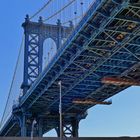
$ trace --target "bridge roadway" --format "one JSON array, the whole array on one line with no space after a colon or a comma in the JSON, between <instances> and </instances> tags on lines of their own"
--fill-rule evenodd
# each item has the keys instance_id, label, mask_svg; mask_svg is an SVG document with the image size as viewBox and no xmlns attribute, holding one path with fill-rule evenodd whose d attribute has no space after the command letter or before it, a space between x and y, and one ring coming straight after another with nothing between
<instances>
[{"instance_id":1,"label":"bridge roadway","mask_svg":"<svg viewBox=\"0 0 140 140\"><path fill-rule=\"evenodd\" d=\"M69 124L71 118L77 118L79 122L82 119L86 117L86 110L95 105L79 105L72 102L75 99L93 99L97 101L103 101L109 98L123 90L127 88L127 86L118 86L109 84L105 84L101 83L101 79L107 76L122 77L133 78L131 79L139 80L140 76L139 70L140 66L140 16L140 5L139 1L135 0L96 0L94 4L90 8L78 25L69 37L65 43L58 51L56 55L48 66L40 75L28 91L27 94L22 97L19 104L18 109L13 110L13 113L9 119L1 130L0 134L3 136L18 136L20 132L20 127L16 121L14 121L16 111L23 108L26 113L28 112L35 115L38 115L43 118L42 134L50 130L57 127L59 123L59 114L58 110L59 98L59 90L58 81L62 80L62 91L63 99L62 97L63 111L63 121L64 125Z\"/></svg>"}]
</instances>

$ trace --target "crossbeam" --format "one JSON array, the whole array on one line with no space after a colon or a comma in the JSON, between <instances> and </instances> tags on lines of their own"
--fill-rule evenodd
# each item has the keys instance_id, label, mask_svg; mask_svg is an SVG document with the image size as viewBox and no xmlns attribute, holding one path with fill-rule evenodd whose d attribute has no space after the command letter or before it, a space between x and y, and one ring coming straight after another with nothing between
<instances>
[{"instance_id":1,"label":"crossbeam","mask_svg":"<svg viewBox=\"0 0 140 140\"><path fill-rule=\"evenodd\" d=\"M73 100L73 103L77 104L81 104L85 105L90 104L95 104L108 105L112 104L112 102L110 101L98 101L91 99L77 99Z\"/></svg>"},{"instance_id":2,"label":"crossbeam","mask_svg":"<svg viewBox=\"0 0 140 140\"><path fill-rule=\"evenodd\" d=\"M102 83L107 84L120 85L133 86L140 86L140 82L138 81L133 80L124 78L120 78L108 77L104 77L101 81Z\"/></svg>"}]
</instances>

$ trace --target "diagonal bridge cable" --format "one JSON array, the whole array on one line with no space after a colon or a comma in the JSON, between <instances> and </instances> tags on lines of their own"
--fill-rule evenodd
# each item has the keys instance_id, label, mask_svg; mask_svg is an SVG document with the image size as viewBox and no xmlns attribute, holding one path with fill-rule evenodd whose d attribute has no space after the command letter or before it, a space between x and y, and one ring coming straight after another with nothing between
<instances>
[{"instance_id":1,"label":"diagonal bridge cable","mask_svg":"<svg viewBox=\"0 0 140 140\"><path fill-rule=\"evenodd\" d=\"M19 59L22 52L22 48L24 44L24 35L22 35L22 40L21 45L19 49L19 52L16 64L13 76L11 85L9 90L8 97L7 98L5 107L3 113L2 117L0 121L0 130L3 124L7 118L9 114L7 115L6 116L6 112L8 105L8 104L11 94L12 89L14 82L14 78L15 80L17 68L19 64ZM49 4L54 0L48 0L48 2L36 12L29 18L32 19L35 17L46 8L50 5Z\"/></svg>"},{"instance_id":2,"label":"diagonal bridge cable","mask_svg":"<svg viewBox=\"0 0 140 140\"><path fill-rule=\"evenodd\" d=\"M15 68L13 76L12 81L8 95L6 103L2 117L1 121L0 122L0 129L5 122L9 115L10 114L6 115L6 110L7 109L9 100L11 95L11 91L14 83L14 78L15 80L17 68L19 64L19 59L22 52L22 48L24 43L24 37L22 37L22 40L21 45L19 51L18 57ZM52 18L60 13L68 7L77 0L73 0L71 1L66 5L59 10L55 13L43 21L46 21ZM49 0L46 4L35 13L29 18L32 19L35 17L47 7L53 0Z\"/></svg>"},{"instance_id":3,"label":"diagonal bridge cable","mask_svg":"<svg viewBox=\"0 0 140 140\"><path fill-rule=\"evenodd\" d=\"M42 21L44 21L45 22L49 20L54 17L60 13L68 7L77 0L73 0L71 1L59 10L49 17Z\"/></svg>"},{"instance_id":4,"label":"diagonal bridge cable","mask_svg":"<svg viewBox=\"0 0 140 140\"><path fill-rule=\"evenodd\" d=\"M8 102L10 98L11 93L14 82L14 80L16 76L17 68L19 64L20 57L22 52L22 48L24 43L24 36L22 36L22 40L19 50L19 52L16 64L13 76L12 81L8 95L6 102L6 103L2 117L1 121L0 122L0 129L2 125L3 122L4 124L4 122L7 118L9 114L5 116L7 107L8 107Z\"/></svg>"},{"instance_id":5,"label":"diagonal bridge cable","mask_svg":"<svg viewBox=\"0 0 140 140\"><path fill-rule=\"evenodd\" d=\"M45 9L53 0L49 0L46 4L35 13L29 18L32 19Z\"/></svg>"}]
</instances>

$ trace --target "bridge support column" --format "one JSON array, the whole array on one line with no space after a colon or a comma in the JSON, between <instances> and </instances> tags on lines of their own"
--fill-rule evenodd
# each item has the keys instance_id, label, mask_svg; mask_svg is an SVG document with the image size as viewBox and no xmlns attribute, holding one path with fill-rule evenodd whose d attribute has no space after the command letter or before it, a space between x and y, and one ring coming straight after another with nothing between
<instances>
[{"instance_id":1,"label":"bridge support column","mask_svg":"<svg viewBox=\"0 0 140 140\"><path fill-rule=\"evenodd\" d=\"M21 117L20 123L21 133L21 137L26 137L27 135L26 121L26 115L23 114Z\"/></svg>"},{"instance_id":2,"label":"bridge support column","mask_svg":"<svg viewBox=\"0 0 140 140\"><path fill-rule=\"evenodd\" d=\"M68 123L70 124L63 124L63 130L62 128L63 132L63 137L78 137L79 122L80 121L75 118L72 118L70 122ZM56 130L58 137L60 137L60 127L58 127L54 130Z\"/></svg>"},{"instance_id":3,"label":"bridge support column","mask_svg":"<svg viewBox=\"0 0 140 140\"><path fill-rule=\"evenodd\" d=\"M72 131L73 129L72 134L74 137L78 137L79 135L79 130L78 132L79 128L79 121L76 119L75 118L72 122Z\"/></svg>"},{"instance_id":4,"label":"bridge support column","mask_svg":"<svg viewBox=\"0 0 140 140\"><path fill-rule=\"evenodd\" d=\"M31 137L31 132L33 136L36 137L42 137L43 135L43 122L42 118L37 118L37 119L32 116L31 114L29 115L27 115L23 113L24 114L22 114L18 117L20 121L20 136L23 137Z\"/></svg>"},{"instance_id":5,"label":"bridge support column","mask_svg":"<svg viewBox=\"0 0 140 140\"><path fill-rule=\"evenodd\" d=\"M43 120L40 118L39 117L38 124L38 136L41 137L43 136Z\"/></svg>"}]
</instances>

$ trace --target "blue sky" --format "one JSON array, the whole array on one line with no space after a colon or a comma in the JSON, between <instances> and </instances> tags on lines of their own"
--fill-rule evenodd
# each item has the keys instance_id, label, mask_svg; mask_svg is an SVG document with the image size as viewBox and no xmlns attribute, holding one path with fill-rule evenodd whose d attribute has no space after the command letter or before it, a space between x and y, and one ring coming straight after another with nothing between
<instances>
[{"instance_id":1,"label":"blue sky","mask_svg":"<svg viewBox=\"0 0 140 140\"><path fill-rule=\"evenodd\" d=\"M132 87L112 97L113 104L109 106L104 106L98 105L89 110L88 113L89 114L86 119L80 122L80 136L136 136L140 135L139 128L140 130L140 113L139 109L140 105L140 87ZM3 111L5 104L12 78L15 66L19 48L20 47L23 31L21 25L23 22L26 14L28 13L31 15L39 9L47 0L34 1L36 0L23 0L25 1L17 0L10 1L8 0L2 0L0 7L0 18L1 23L0 30L1 31L0 38L0 67L1 65L0 72L0 106L1 104L0 111L0 119ZM48 135L50 136L55 133L49 133Z\"/></svg>"}]
</instances>

